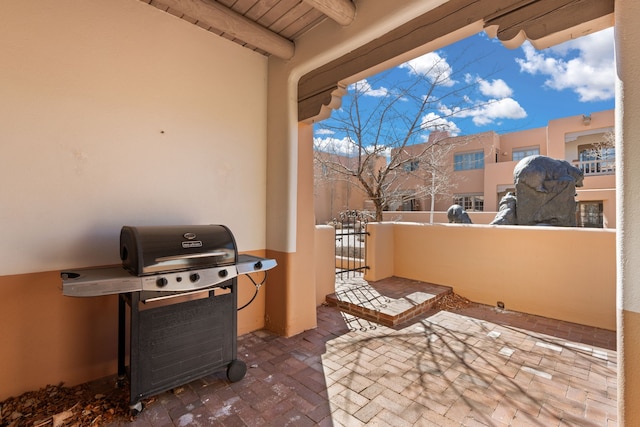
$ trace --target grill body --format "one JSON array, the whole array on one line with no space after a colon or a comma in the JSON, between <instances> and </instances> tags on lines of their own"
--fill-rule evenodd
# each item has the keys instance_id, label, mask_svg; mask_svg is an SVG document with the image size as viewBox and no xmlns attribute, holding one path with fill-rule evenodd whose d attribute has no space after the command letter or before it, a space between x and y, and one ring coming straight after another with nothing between
<instances>
[{"instance_id":1,"label":"grill body","mask_svg":"<svg viewBox=\"0 0 640 427\"><path fill-rule=\"evenodd\" d=\"M129 378L131 410L136 413L142 410L142 400L226 368L228 379L233 382L241 380L246 372L246 365L237 358L237 275L264 272L276 266L276 260L238 254L234 237L227 227L220 225L190 225L186 226L123 226L120 235L120 257L123 265L62 271L63 295L84 297L112 294L118 294L118 375L120 383Z\"/></svg>"},{"instance_id":2,"label":"grill body","mask_svg":"<svg viewBox=\"0 0 640 427\"><path fill-rule=\"evenodd\" d=\"M226 369L228 378L232 381L240 381L247 369L244 363L237 359L237 300L236 296L237 278L228 280L223 289L228 292L218 296L212 289L206 297L147 308L141 307L140 293L121 294L119 304L119 318L118 373L121 380L128 376L130 391L130 408L137 413L142 410L141 400L182 385L207 375ZM128 364L125 349L128 343L129 349Z\"/></svg>"}]
</instances>

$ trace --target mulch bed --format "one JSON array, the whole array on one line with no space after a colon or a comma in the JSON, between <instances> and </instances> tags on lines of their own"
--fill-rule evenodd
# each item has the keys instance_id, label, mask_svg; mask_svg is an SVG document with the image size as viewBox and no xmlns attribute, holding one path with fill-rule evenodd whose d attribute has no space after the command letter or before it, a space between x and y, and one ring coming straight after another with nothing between
<instances>
[{"instance_id":1,"label":"mulch bed","mask_svg":"<svg viewBox=\"0 0 640 427\"><path fill-rule=\"evenodd\" d=\"M115 387L115 383L110 387L104 387L98 392L88 384L84 384L73 387L66 387L61 384L56 386L49 385L37 391L27 392L17 397L11 397L0 403L0 427L52 427L72 426L76 427L93 426L100 426L119 421L129 421L133 420L128 404L129 398L129 392L128 387Z\"/></svg>"}]
</instances>

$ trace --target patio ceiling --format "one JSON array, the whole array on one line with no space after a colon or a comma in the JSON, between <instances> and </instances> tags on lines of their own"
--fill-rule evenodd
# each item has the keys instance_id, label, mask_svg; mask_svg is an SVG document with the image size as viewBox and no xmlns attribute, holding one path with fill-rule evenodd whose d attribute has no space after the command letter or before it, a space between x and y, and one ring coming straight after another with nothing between
<instances>
[{"instance_id":1,"label":"patio ceiling","mask_svg":"<svg viewBox=\"0 0 640 427\"><path fill-rule=\"evenodd\" d=\"M140 0L166 12L188 21L220 36L233 41L247 48L268 56L272 55L288 60L295 54L295 40L326 19L331 19L342 25L349 25L354 19L356 10L355 5L349 0L181 0Z\"/></svg>"},{"instance_id":2,"label":"patio ceiling","mask_svg":"<svg viewBox=\"0 0 640 427\"><path fill-rule=\"evenodd\" d=\"M252 50L268 56L272 55L289 60L295 53L296 40L325 20L330 19L343 26L349 26L357 17L357 7L360 1L344 0L140 0L165 12L169 13ZM506 44L521 43L525 37L531 40L540 40L550 35L612 14L614 0L449 0L433 10L439 12L441 18L460 17L468 24L483 18L486 27L494 27L493 34ZM448 28L451 32L457 28ZM422 16L434 14L430 12Z\"/></svg>"}]
</instances>

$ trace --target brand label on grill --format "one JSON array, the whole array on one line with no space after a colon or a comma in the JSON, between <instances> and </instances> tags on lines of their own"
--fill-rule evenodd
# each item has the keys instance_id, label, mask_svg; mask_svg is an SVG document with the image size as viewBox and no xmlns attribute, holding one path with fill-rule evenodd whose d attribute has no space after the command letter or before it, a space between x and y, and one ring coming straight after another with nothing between
<instances>
[{"instance_id":1,"label":"brand label on grill","mask_svg":"<svg viewBox=\"0 0 640 427\"><path fill-rule=\"evenodd\" d=\"M185 248L193 248L202 247L203 245L202 241L183 241L182 243L182 247Z\"/></svg>"}]
</instances>

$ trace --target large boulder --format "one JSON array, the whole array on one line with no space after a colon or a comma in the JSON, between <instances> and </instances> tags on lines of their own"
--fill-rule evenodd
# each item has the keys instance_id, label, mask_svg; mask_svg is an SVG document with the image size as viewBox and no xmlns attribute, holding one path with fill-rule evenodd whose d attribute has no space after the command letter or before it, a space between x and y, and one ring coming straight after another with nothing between
<instances>
[{"instance_id":1,"label":"large boulder","mask_svg":"<svg viewBox=\"0 0 640 427\"><path fill-rule=\"evenodd\" d=\"M514 179L516 190L517 224L528 225L576 226L576 187L583 186L583 172L566 161L554 159L546 156L537 155L524 158L517 164L514 170Z\"/></svg>"}]
</instances>

